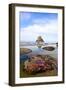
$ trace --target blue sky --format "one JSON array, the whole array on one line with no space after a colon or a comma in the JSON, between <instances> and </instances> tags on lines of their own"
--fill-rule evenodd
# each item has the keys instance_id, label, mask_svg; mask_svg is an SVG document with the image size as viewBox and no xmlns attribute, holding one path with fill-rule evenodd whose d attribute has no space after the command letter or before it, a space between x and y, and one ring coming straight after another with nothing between
<instances>
[{"instance_id":1,"label":"blue sky","mask_svg":"<svg viewBox=\"0 0 66 90\"><path fill-rule=\"evenodd\" d=\"M56 13L46 13L32 12L20 12L19 20L20 24L19 22L20 28L20 42L25 41L34 41L32 42L36 41L36 40L38 36L42 36L42 38L43 38L45 42L57 42L58 40L58 14Z\"/></svg>"}]
</instances>

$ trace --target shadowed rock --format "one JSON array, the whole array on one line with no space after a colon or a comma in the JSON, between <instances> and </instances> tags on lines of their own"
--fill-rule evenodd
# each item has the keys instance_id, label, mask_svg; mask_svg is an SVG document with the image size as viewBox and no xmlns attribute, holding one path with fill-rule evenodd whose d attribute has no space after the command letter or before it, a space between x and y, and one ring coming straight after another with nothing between
<instances>
[{"instance_id":1,"label":"shadowed rock","mask_svg":"<svg viewBox=\"0 0 66 90\"><path fill-rule=\"evenodd\" d=\"M55 48L51 46L47 46L49 47L44 47L42 48L49 51L53 51Z\"/></svg>"}]
</instances>

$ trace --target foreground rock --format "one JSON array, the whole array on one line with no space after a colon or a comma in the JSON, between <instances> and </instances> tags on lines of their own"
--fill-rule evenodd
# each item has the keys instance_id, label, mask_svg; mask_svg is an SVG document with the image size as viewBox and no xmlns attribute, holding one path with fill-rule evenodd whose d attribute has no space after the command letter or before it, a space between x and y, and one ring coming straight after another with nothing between
<instances>
[{"instance_id":1,"label":"foreground rock","mask_svg":"<svg viewBox=\"0 0 66 90\"><path fill-rule=\"evenodd\" d=\"M38 56L32 56L28 61L27 59L24 63L24 69L26 72L30 74L34 74L38 72L44 72L48 70L52 70L57 69L57 61L53 58L47 55L42 55L44 56L40 55L36 55Z\"/></svg>"}]
</instances>

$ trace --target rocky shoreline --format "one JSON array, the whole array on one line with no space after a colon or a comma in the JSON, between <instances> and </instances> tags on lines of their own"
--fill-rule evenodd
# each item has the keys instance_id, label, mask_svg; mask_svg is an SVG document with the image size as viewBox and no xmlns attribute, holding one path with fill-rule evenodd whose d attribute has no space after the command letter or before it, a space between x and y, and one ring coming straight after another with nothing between
<instances>
[{"instance_id":1,"label":"rocky shoreline","mask_svg":"<svg viewBox=\"0 0 66 90\"><path fill-rule=\"evenodd\" d=\"M57 69L57 60L56 60L48 55L39 55L35 56L32 56L28 61L27 59L24 63L24 71L26 71L26 73L33 74L35 74L39 72L44 72L49 70L49 71Z\"/></svg>"}]
</instances>

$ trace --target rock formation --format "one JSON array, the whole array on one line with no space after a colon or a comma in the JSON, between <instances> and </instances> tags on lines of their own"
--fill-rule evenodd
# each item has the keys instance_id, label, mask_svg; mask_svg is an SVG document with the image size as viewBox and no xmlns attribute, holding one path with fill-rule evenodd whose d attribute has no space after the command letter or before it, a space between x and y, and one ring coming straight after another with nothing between
<instances>
[{"instance_id":1,"label":"rock formation","mask_svg":"<svg viewBox=\"0 0 66 90\"><path fill-rule=\"evenodd\" d=\"M37 40L36 41L37 46L40 48L41 48L44 43L44 41L41 36L38 36Z\"/></svg>"}]
</instances>

